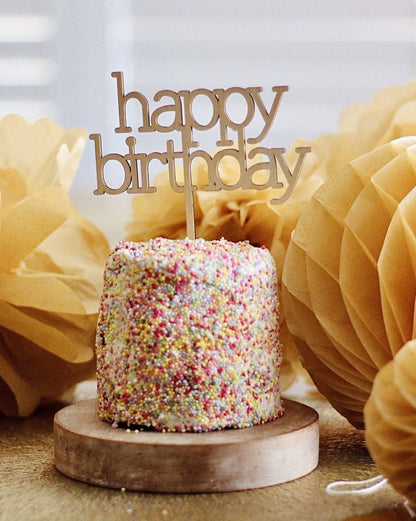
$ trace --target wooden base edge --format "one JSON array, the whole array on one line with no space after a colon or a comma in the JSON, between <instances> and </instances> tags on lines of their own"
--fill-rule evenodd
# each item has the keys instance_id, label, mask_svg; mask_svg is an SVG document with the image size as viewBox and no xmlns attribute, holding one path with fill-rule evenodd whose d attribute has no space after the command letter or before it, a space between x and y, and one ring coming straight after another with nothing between
<instances>
[{"instance_id":1,"label":"wooden base edge","mask_svg":"<svg viewBox=\"0 0 416 521\"><path fill-rule=\"evenodd\" d=\"M247 428L200 433L176 433L136 432L110 426L97 417L95 400L89 400L66 407L57 413L54 420L55 466L63 475L89 484L118 489L153 492L182 493L234 491L271 486L294 480L311 472L318 465L319 441L318 413L311 408L297 402L285 400L285 413L281 418L265 424Z\"/></svg>"}]
</instances>

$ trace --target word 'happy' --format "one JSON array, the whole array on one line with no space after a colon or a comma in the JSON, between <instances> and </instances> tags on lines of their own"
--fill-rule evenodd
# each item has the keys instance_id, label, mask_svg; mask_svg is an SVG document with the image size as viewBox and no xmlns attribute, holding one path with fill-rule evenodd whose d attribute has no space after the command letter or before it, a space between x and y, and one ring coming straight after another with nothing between
<instances>
[{"instance_id":1,"label":"word 'happy'","mask_svg":"<svg viewBox=\"0 0 416 521\"><path fill-rule=\"evenodd\" d=\"M173 190L185 193L188 237L195 238L193 194L198 188L192 181L191 167L193 159L200 158L206 162L208 174L208 183L202 190L209 191L248 189L284 188L285 184L281 180L282 173L286 181L286 188L282 197L271 199L270 204L280 204L289 198L297 182L305 158L311 147L299 147L294 150L298 155L296 163L292 170L286 162L284 148L268 148L261 146L254 147L247 152L246 144L257 145L267 134L270 129L277 112L283 93L288 90L288 86L277 86L272 88L274 98L269 109L265 105L261 95L262 87L217 89L211 90L201 88L190 91L161 90L154 95L153 100L157 103L163 100L169 102L150 111L148 101L144 95L136 91L125 94L123 72L113 72L112 77L116 78L119 120L119 126L115 129L115 133L130 133L134 130L127 123L126 109L128 101L133 100L139 103L141 118L137 129L138 133L159 132L166 133L176 131L181 133L181 150L175 150L173 139L166 140L166 151L146 153L136 151L136 138L132 136L127 137L125 142L129 151L124 155L113 153L103 155L101 134L91 134L90 139L94 141L96 162L97 186L93 194L118 194L126 191L133 194L156 192L156 187L151 186L149 175L149 165L152 160L168 166L170 184ZM194 130L201 131L212 129L218 124L219 129L219 139L215 144L222 148L211 154L203 150L190 151L200 145L193 137ZM239 169L239 179L232 184L228 184L221 178L219 165L226 156L233 158ZM106 182L104 172L105 167L110 161L118 163L124 171L124 180L118 188L111 188ZM238 122L233 119L227 111L227 104L231 95L240 97L244 107L244 119ZM194 104L202 97L208 99L212 115L208 122L200 122L193 112ZM257 137L245 139L245 129L252 121L256 113L260 114L263 127ZM183 185L178 181L176 169L176 160L182 160L183 174ZM254 182L254 174L260 171L268 174L267 181L263 179L261 184ZM237 132L236 146L229 138L230 132ZM166 124L166 115L170 118L170 124ZM253 160L250 167L247 159ZM254 162L259 155L260 161Z\"/></svg>"}]
</instances>

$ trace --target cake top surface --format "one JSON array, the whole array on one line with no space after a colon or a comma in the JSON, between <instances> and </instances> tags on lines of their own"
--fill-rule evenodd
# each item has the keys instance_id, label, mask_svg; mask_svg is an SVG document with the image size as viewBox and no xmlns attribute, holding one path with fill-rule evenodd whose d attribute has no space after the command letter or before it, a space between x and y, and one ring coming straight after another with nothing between
<instances>
[{"instance_id":1,"label":"cake top surface","mask_svg":"<svg viewBox=\"0 0 416 521\"><path fill-rule=\"evenodd\" d=\"M224 239L209 241L200 238L195 240L187 239L176 240L161 238L157 238L146 242L119 242L110 256L107 265L108 270L115 272L125 269L133 276L137 278L144 278L156 273L165 277L166 283L170 280L180 280L184 281L197 280L210 284L221 285L227 281L227 289L230 289L230 280L238 286L244 283L247 279L263 273L268 277L273 277L274 267L274 261L269 251L263 247L255 247L246 242L233 243Z\"/></svg>"}]
</instances>

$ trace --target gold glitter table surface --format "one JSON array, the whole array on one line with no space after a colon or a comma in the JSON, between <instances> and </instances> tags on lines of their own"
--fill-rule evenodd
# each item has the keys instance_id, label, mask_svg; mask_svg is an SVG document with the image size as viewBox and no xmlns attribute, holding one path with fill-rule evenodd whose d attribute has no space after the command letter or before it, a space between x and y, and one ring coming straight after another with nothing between
<instances>
[{"instance_id":1,"label":"gold glitter table surface","mask_svg":"<svg viewBox=\"0 0 416 521\"><path fill-rule=\"evenodd\" d=\"M375 476L377 472L365 447L363 433L354 429L322 398L314 392L306 392L298 389L291 392L290 397L314 407L320 413L320 461L317 469L307 476L292 482L268 488L228 493L198 494L152 494L106 489L88 485L68 479L56 471L53 461L53 416L57 410L68 403L42 407L31 418L23 419L0 417L0 521L76 520L87 521L122 521L131 519L143 521L254 521L335 521L388 508L401 502L401 498L389 485L371 495L361 496L328 496L325 491L327 483L338 480L361 480ZM86 382L78 386L72 401L91 398L95 396L95 382Z\"/></svg>"}]
</instances>

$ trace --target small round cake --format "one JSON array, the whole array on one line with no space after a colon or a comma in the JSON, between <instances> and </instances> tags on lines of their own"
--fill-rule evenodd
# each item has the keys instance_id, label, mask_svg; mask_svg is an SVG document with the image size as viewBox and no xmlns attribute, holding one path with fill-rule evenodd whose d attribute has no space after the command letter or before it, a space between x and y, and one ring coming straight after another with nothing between
<instances>
[{"instance_id":1,"label":"small round cake","mask_svg":"<svg viewBox=\"0 0 416 521\"><path fill-rule=\"evenodd\" d=\"M273 420L284 413L279 391L279 374L281 355L279 340L279 311L276 270L273 258L267 249L254 247L245 242L190 240L173 240L158 238L142 243L120 242L109 257L104 274L104 286L100 307L96 337L98 412L100 419L114 423L152 428L158 431L202 432L226 428L242 428Z\"/></svg>"}]
</instances>

